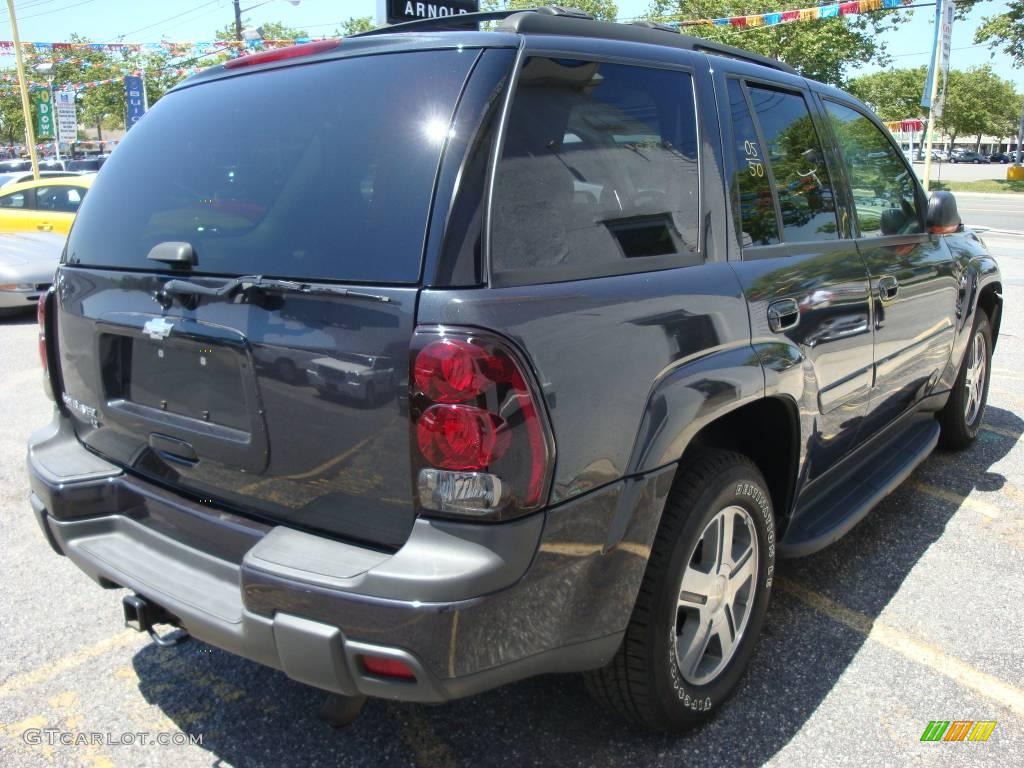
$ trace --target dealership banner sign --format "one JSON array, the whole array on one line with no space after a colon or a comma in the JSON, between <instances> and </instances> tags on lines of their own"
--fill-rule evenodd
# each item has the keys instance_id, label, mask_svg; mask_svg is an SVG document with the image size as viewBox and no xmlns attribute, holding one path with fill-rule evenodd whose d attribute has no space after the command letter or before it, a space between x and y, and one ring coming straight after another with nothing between
<instances>
[{"instance_id":1,"label":"dealership banner sign","mask_svg":"<svg viewBox=\"0 0 1024 768\"><path fill-rule=\"evenodd\" d=\"M54 97L58 136L59 140L66 143L75 142L77 137L76 93L71 88L55 91Z\"/></svg>"},{"instance_id":2,"label":"dealership banner sign","mask_svg":"<svg viewBox=\"0 0 1024 768\"><path fill-rule=\"evenodd\" d=\"M456 21L456 17L479 11L479 0L444 0L440 2L434 2L426 0L378 0L377 21L381 24L395 24L425 19L453 17L452 28L465 28L465 24L459 25Z\"/></svg>"},{"instance_id":3,"label":"dealership banner sign","mask_svg":"<svg viewBox=\"0 0 1024 768\"><path fill-rule=\"evenodd\" d=\"M52 100L49 88L43 90L39 90L31 93L32 110L35 118L35 135L37 140L44 139L50 139L54 137L54 120Z\"/></svg>"},{"instance_id":4,"label":"dealership banner sign","mask_svg":"<svg viewBox=\"0 0 1024 768\"><path fill-rule=\"evenodd\" d=\"M126 130L134 126L137 121L141 118L145 111L143 96L143 85L141 76L126 76L124 80L127 103L127 113Z\"/></svg>"}]
</instances>

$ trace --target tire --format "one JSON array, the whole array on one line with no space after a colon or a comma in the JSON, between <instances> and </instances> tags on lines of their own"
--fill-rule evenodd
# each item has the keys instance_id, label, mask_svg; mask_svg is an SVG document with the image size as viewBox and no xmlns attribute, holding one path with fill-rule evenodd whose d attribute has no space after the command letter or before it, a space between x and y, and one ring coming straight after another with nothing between
<instances>
[{"instance_id":1,"label":"tire","mask_svg":"<svg viewBox=\"0 0 1024 768\"><path fill-rule=\"evenodd\" d=\"M978 308L967 348L960 366L959 372L948 401L938 416L941 428L940 443L943 447L955 450L966 448L973 443L983 422L991 373L992 342L990 321L985 313ZM978 344L984 344L984 350L978 351ZM979 375L978 364L982 366Z\"/></svg>"},{"instance_id":2,"label":"tire","mask_svg":"<svg viewBox=\"0 0 1024 768\"><path fill-rule=\"evenodd\" d=\"M604 706L631 721L656 731L680 732L706 719L734 692L752 656L768 607L775 562L775 524L771 499L762 474L750 459L738 453L706 449L681 468L666 504L634 609L620 648L607 666L584 674L588 692ZM736 564L729 565L716 555L723 520L731 517L733 527L732 550ZM696 648L701 635L710 636L701 652L686 654L686 648ZM682 593L684 574L695 591ZM719 574L738 573L734 582ZM701 632L706 620L714 632ZM733 638L730 652L726 653L725 641ZM702 589L705 602L698 600Z\"/></svg>"}]
</instances>

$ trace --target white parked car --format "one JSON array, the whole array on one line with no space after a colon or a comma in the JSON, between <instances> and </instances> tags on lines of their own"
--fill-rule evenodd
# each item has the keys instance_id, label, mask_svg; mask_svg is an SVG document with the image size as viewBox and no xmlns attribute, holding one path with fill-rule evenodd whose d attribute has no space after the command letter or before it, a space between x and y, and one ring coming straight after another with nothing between
<instances>
[{"instance_id":1,"label":"white parked car","mask_svg":"<svg viewBox=\"0 0 1024 768\"><path fill-rule=\"evenodd\" d=\"M38 232L0 233L0 316L35 310L40 295L50 287L65 240L64 234Z\"/></svg>"}]
</instances>

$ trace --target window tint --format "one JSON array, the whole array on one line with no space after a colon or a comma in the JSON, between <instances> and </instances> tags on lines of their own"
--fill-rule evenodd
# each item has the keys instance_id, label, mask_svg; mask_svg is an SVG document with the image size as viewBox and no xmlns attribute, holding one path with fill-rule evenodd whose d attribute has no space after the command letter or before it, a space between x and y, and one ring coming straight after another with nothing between
<instances>
[{"instance_id":1,"label":"window tint","mask_svg":"<svg viewBox=\"0 0 1024 768\"><path fill-rule=\"evenodd\" d=\"M749 94L760 126L778 197L783 227L783 239L788 243L839 239L832 184L825 163L823 151L804 98L797 94L749 86Z\"/></svg>"},{"instance_id":2,"label":"window tint","mask_svg":"<svg viewBox=\"0 0 1024 768\"><path fill-rule=\"evenodd\" d=\"M776 244L780 241L776 213L765 156L746 101L742 84L738 80L729 79L728 86L736 171L733 185L742 243L743 246Z\"/></svg>"},{"instance_id":3,"label":"window tint","mask_svg":"<svg viewBox=\"0 0 1024 768\"><path fill-rule=\"evenodd\" d=\"M453 49L361 56L255 72L187 87L161 98L105 162L84 202L68 242L68 262L90 265L153 269L146 256L153 246L164 241L189 241L197 254L199 272L227 275L254 274L291 278L407 283L419 281L423 242L438 164L461 87L479 51Z\"/></svg>"},{"instance_id":4,"label":"window tint","mask_svg":"<svg viewBox=\"0 0 1024 768\"><path fill-rule=\"evenodd\" d=\"M826 109L838 141L852 193L857 220L862 237L915 233L922 231L916 196L916 184L906 163L879 128L862 113L846 106L826 101Z\"/></svg>"},{"instance_id":5,"label":"window tint","mask_svg":"<svg viewBox=\"0 0 1024 768\"><path fill-rule=\"evenodd\" d=\"M573 279L698 263L699 184L696 121L690 75L681 72L622 65L534 57L525 63L513 102L495 188L491 237L492 278L499 284Z\"/></svg>"},{"instance_id":6,"label":"window tint","mask_svg":"<svg viewBox=\"0 0 1024 768\"><path fill-rule=\"evenodd\" d=\"M9 208L26 208L26 193L22 191L6 195L0 196L0 207Z\"/></svg>"},{"instance_id":7,"label":"window tint","mask_svg":"<svg viewBox=\"0 0 1024 768\"><path fill-rule=\"evenodd\" d=\"M36 206L39 210L76 213L86 191L82 188L67 186L37 187L36 196Z\"/></svg>"}]
</instances>

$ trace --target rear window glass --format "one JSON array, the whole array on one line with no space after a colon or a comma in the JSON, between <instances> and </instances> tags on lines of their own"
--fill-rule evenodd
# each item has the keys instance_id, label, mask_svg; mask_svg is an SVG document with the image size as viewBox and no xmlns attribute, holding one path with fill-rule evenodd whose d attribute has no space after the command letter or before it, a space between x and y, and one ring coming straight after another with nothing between
<instances>
[{"instance_id":1,"label":"rear window glass","mask_svg":"<svg viewBox=\"0 0 1024 768\"><path fill-rule=\"evenodd\" d=\"M698 137L691 76L684 72L627 65L535 57L528 60L521 73L510 116L495 188L491 237L492 282L501 285L584 278L698 264L699 177L697 157Z\"/></svg>"},{"instance_id":2,"label":"rear window glass","mask_svg":"<svg viewBox=\"0 0 1024 768\"><path fill-rule=\"evenodd\" d=\"M250 274L295 278L407 283L419 280L423 240L438 162L459 92L477 52L449 50L358 57L246 74L187 88L164 97L129 133L104 166L81 209L68 243L68 262L82 265L153 269L155 264L145 258L152 247L166 241L190 242L199 260L195 272L227 275Z\"/></svg>"}]
</instances>

